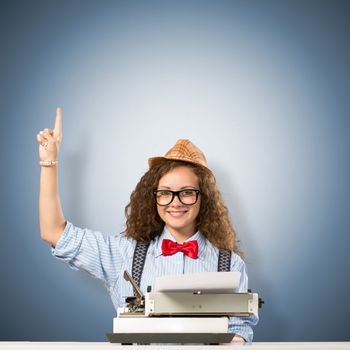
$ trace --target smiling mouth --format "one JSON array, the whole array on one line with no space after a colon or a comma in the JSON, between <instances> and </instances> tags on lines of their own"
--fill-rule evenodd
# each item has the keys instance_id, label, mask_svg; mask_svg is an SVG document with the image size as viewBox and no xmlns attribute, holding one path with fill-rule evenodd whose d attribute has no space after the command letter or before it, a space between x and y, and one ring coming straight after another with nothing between
<instances>
[{"instance_id":1,"label":"smiling mouth","mask_svg":"<svg viewBox=\"0 0 350 350\"><path fill-rule=\"evenodd\" d=\"M188 212L188 210L184 210L182 211L167 211L167 214L171 215L173 217L180 217L184 215Z\"/></svg>"}]
</instances>

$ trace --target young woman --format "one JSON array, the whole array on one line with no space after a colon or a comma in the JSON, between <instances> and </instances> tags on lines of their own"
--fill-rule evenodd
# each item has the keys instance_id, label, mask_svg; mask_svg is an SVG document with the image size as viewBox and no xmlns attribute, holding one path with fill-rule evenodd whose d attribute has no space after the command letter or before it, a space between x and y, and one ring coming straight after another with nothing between
<instances>
[{"instance_id":1,"label":"young woman","mask_svg":"<svg viewBox=\"0 0 350 350\"><path fill-rule=\"evenodd\" d=\"M56 110L56 122L53 130L46 128L37 135L41 169L39 209L40 207L40 226L41 238L51 244L53 255L75 269L84 270L103 281L110 294L113 303L116 309L124 305L124 296L133 295L132 285L123 279L124 270L131 271L136 242L141 242L147 247L140 285L141 290L145 292L148 286L153 286L157 276L166 275L174 275L218 270L219 249L231 252L231 271L239 271L241 275L239 292L247 292L248 280L244 262L240 256L235 233L229 221L228 212L218 191L213 173L209 170L205 156L197 147L188 140L180 140L162 157L149 158L149 169L140 180L130 198L130 203L125 207L126 220L126 230L121 234L114 236L104 236L99 232L78 228L64 218L58 191L58 162L59 146L62 140L62 124L61 109ZM251 326L257 323L256 317L231 317L228 331L236 333L232 341L239 342L252 341L253 334Z\"/></svg>"}]
</instances>

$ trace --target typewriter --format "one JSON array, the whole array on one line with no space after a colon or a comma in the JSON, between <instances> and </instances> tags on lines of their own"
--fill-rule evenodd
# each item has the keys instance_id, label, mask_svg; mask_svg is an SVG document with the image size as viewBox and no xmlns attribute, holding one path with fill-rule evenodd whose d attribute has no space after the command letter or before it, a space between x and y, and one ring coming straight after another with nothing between
<instances>
[{"instance_id":1,"label":"typewriter","mask_svg":"<svg viewBox=\"0 0 350 350\"><path fill-rule=\"evenodd\" d=\"M209 288L191 287L181 288L184 282L199 278L204 281L208 281L208 276L213 282L223 277L228 278L232 277L239 282L240 272L212 272L199 274L175 276L166 276L160 277L181 286L174 290L168 289L152 292L150 286L144 295L141 290L127 271L124 271L124 278L133 285L134 295L126 298L127 307L118 309L118 316L113 319L113 333L108 333L107 336L110 342L129 345L134 344L172 343L185 344L190 343L211 344L230 343L235 334L228 332L229 316L249 316L254 315L258 317L258 311L263 302L256 293L237 293L231 286L231 290L222 290L218 292Z\"/></svg>"}]
</instances>

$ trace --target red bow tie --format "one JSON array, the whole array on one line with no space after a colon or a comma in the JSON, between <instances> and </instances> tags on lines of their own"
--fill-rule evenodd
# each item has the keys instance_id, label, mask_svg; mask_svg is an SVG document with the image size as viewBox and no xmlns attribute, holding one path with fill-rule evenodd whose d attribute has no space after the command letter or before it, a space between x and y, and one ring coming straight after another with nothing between
<instances>
[{"instance_id":1,"label":"red bow tie","mask_svg":"<svg viewBox=\"0 0 350 350\"><path fill-rule=\"evenodd\" d=\"M198 244L197 240L193 240L180 244L168 239L163 239L162 244L162 252L164 256L171 255L172 255L180 251L191 258L196 259L197 259L198 255Z\"/></svg>"}]
</instances>

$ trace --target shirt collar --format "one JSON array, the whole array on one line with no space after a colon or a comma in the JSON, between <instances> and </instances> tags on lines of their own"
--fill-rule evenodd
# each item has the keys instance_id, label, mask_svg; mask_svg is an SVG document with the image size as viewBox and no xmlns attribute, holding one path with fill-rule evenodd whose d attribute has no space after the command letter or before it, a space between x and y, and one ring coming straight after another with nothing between
<instances>
[{"instance_id":1,"label":"shirt collar","mask_svg":"<svg viewBox=\"0 0 350 350\"><path fill-rule=\"evenodd\" d=\"M206 244L206 239L200 231L197 231L195 234L188 238L185 242L193 240L197 240L198 244L198 259L203 260L204 258L204 252ZM164 229L161 235L156 238L155 247L155 256L156 258L162 255L162 243L163 239L169 239L175 242L176 242L176 240L166 228L165 226Z\"/></svg>"}]
</instances>

